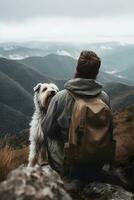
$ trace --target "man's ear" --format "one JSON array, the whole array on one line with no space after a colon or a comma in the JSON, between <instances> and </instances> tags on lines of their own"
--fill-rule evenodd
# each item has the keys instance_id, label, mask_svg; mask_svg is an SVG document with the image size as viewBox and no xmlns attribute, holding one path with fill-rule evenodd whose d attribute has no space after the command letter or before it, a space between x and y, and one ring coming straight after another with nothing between
<instances>
[{"instance_id":1,"label":"man's ear","mask_svg":"<svg viewBox=\"0 0 134 200\"><path fill-rule=\"evenodd\" d=\"M39 83L33 88L34 92L39 92L41 85L41 83Z\"/></svg>"}]
</instances>

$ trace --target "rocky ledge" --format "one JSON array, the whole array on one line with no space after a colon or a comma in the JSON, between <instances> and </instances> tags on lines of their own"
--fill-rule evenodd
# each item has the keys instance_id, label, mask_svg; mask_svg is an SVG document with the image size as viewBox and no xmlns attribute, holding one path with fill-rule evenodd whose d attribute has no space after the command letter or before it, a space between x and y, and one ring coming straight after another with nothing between
<instances>
[{"instance_id":1,"label":"rocky ledge","mask_svg":"<svg viewBox=\"0 0 134 200\"><path fill-rule=\"evenodd\" d=\"M105 183L95 182L93 182L84 186L79 188L79 190L75 191L72 190L68 193L66 190L66 184L64 185L59 175L48 166L42 167L37 166L33 168L29 168L22 166L20 166L20 167L11 172L8 176L6 180L0 183L0 200L55 200L69 200L73 199L82 200L130 200L134 199L132 193L127 191L121 187Z\"/></svg>"},{"instance_id":2,"label":"rocky ledge","mask_svg":"<svg viewBox=\"0 0 134 200\"><path fill-rule=\"evenodd\" d=\"M71 198L64 189L64 187L63 183L60 178L59 175L48 166L44 167L40 168L42 167L37 166L33 168L20 166L20 167L11 172L8 176L7 179L0 184L0 200L71 200Z\"/></svg>"}]
</instances>

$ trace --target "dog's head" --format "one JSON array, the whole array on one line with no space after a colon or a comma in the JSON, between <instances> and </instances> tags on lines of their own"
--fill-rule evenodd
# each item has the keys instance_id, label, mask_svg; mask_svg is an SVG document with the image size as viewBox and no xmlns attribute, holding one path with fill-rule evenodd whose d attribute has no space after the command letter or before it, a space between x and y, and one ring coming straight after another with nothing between
<instances>
[{"instance_id":1,"label":"dog's head","mask_svg":"<svg viewBox=\"0 0 134 200\"><path fill-rule=\"evenodd\" d=\"M40 108L47 110L49 104L52 98L59 90L57 86L55 84L51 83L47 84L49 83L39 83L33 88L35 93L35 105L37 106L36 104L38 104L39 109Z\"/></svg>"}]
</instances>

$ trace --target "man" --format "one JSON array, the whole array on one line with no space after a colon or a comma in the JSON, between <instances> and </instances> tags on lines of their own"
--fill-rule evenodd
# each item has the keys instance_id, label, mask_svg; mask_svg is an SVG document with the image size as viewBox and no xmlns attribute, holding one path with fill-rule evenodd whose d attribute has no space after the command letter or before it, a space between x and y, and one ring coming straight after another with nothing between
<instances>
[{"instance_id":1,"label":"man","mask_svg":"<svg viewBox=\"0 0 134 200\"><path fill-rule=\"evenodd\" d=\"M90 51L83 51L80 55L76 68L75 76L74 79L68 81L65 85L65 89L57 93L53 98L50 104L46 115L43 124L44 135L46 142L47 145L49 162L52 168L59 172L61 174L63 174L65 168L64 163L65 165L64 158L64 145L68 140L68 135L70 124L71 114L73 107L74 103L74 99L73 98L68 92L69 91L75 95L80 97L83 98L83 97L90 98L97 96L99 96L109 107L109 98L107 94L103 91L102 85L97 82L96 78L99 72L101 61L99 57L94 52ZM93 167L95 170L94 166Z\"/></svg>"}]
</instances>

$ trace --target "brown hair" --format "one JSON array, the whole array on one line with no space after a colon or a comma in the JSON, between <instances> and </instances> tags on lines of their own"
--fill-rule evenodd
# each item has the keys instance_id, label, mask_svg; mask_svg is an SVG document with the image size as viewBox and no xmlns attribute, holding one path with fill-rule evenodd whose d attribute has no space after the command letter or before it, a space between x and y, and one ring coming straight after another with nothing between
<instances>
[{"instance_id":1,"label":"brown hair","mask_svg":"<svg viewBox=\"0 0 134 200\"><path fill-rule=\"evenodd\" d=\"M97 54L92 51L82 51L78 60L76 68L75 78L79 78L92 79L96 79L97 74L98 74L101 63L101 59L97 56Z\"/></svg>"}]
</instances>

